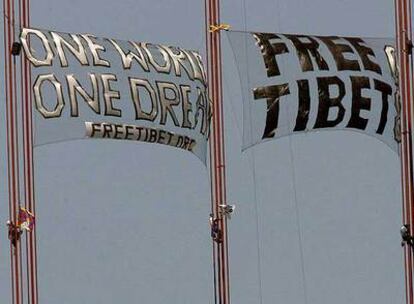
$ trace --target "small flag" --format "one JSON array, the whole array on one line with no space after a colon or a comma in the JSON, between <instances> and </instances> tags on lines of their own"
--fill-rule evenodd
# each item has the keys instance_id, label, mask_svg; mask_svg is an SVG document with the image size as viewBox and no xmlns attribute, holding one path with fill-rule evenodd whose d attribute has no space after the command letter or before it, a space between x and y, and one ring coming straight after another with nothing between
<instances>
[{"instance_id":1,"label":"small flag","mask_svg":"<svg viewBox=\"0 0 414 304\"><path fill-rule=\"evenodd\" d=\"M30 232L33 228L35 223L35 216L29 211L23 207L20 207L18 217L18 221L17 226L21 229L22 229L26 230Z\"/></svg>"}]
</instances>

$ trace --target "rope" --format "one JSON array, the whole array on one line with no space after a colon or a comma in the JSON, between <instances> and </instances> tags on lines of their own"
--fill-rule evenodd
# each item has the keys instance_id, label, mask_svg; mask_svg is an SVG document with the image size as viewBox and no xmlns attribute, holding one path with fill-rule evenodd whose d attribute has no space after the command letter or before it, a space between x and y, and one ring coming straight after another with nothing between
<instances>
[{"instance_id":1,"label":"rope","mask_svg":"<svg viewBox=\"0 0 414 304\"><path fill-rule=\"evenodd\" d=\"M301 271L302 281L304 292L304 298L305 304L309 303L308 302L307 288L306 281L306 277L304 261L304 256L302 240L303 240L301 224L300 223L300 215L298 203L297 192L295 168L294 156L294 152L292 144L292 137L288 135L289 139L289 152L290 150L289 156L292 169L292 183L294 194L294 204L295 210L296 224L298 232L298 238L300 255L301 267ZM275 0L275 11L277 15L275 19L276 19L276 24L277 28L276 28L275 32L282 32L281 27L281 12L278 0ZM306 5L305 0L303 0L305 7Z\"/></svg>"},{"instance_id":2,"label":"rope","mask_svg":"<svg viewBox=\"0 0 414 304\"><path fill-rule=\"evenodd\" d=\"M309 303L308 302L307 289L305 272L304 259L303 246L302 242L303 238L302 234L302 230L300 222L300 216L297 195L297 190L296 181L295 166L293 150L292 143L292 138L293 137L289 136L289 144L290 154L289 152L292 171L292 181L294 192L295 213L297 230L298 230L298 238L300 254L301 266L302 284L303 282L304 296L305 304Z\"/></svg>"},{"instance_id":3,"label":"rope","mask_svg":"<svg viewBox=\"0 0 414 304\"><path fill-rule=\"evenodd\" d=\"M256 245L258 261L257 271L259 279L259 299L261 304L263 303L263 297L262 292L263 294L262 283L262 279L261 264L262 266L261 257L260 235L259 216L257 194L256 168L255 161L254 149L252 149L251 156L251 163L253 175L253 183L254 209L255 215L254 217L256 221L255 220L256 238Z\"/></svg>"},{"instance_id":4,"label":"rope","mask_svg":"<svg viewBox=\"0 0 414 304\"><path fill-rule=\"evenodd\" d=\"M257 184L255 159L254 148L249 155L250 156L249 160L252 168L253 182L253 188L254 210L255 214L254 215L255 221L256 243L257 263L258 289L259 304L263 304L263 295L262 274L261 267L262 269L261 252L260 230L259 217L259 212L257 196ZM247 19L246 0L242 0L242 4L243 24L244 32L247 32ZM247 39L245 39L245 46L246 60L247 80L250 84L249 65L247 53ZM250 130L252 130L252 122L249 118ZM243 90L244 86L241 82L242 88L242 93L244 93ZM251 118L251 109L249 106L250 116ZM241 140L244 141L244 135ZM243 129L243 135L244 133L244 127ZM250 137L250 143L252 140ZM239 69L239 73L241 72ZM252 134L252 132L249 133Z\"/></svg>"}]
</instances>

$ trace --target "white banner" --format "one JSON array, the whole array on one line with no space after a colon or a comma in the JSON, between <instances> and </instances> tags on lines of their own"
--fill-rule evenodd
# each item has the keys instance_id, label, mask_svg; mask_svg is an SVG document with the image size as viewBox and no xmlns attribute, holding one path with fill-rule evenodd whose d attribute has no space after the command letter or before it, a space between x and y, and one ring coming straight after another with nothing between
<instances>
[{"instance_id":1,"label":"white banner","mask_svg":"<svg viewBox=\"0 0 414 304\"><path fill-rule=\"evenodd\" d=\"M329 36L331 37L261 33L234 32L230 31L228 35L239 71L243 93L243 147L247 148L260 142L300 132L327 130L352 130L376 137L398 153L400 137L400 105L396 88L397 78L394 41L387 39L376 39Z\"/></svg>"},{"instance_id":2,"label":"white banner","mask_svg":"<svg viewBox=\"0 0 414 304\"><path fill-rule=\"evenodd\" d=\"M24 28L20 37L25 56L31 65L34 112L35 146L62 141L84 138L101 138L125 140L131 140L169 145L191 151L205 163L211 113L210 101L208 97L205 70L199 53L181 48L134 41L123 41L96 37L90 34L72 34Z\"/></svg>"}]
</instances>

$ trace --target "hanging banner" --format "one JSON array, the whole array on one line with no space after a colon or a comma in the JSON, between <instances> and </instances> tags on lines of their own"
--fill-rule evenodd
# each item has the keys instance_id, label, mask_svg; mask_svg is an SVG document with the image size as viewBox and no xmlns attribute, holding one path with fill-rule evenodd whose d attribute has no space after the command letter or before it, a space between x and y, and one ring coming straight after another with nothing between
<instances>
[{"instance_id":1,"label":"hanging banner","mask_svg":"<svg viewBox=\"0 0 414 304\"><path fill-rule=\"evenodd\" d=\"M97 37L90 34L72 34L26 28L21 31L20 39L25 57L31 64L34 113L34 146L82 138L100 138L137 141L163 144L191 151L205 163L211 113L211 108L208 96L205 71L200 55L195 51L144 42L124 41Z\"/></svg>"},{"instance_id":2,"label":"hanging banner","mask_svg":"<svg viewBox=\"0 0 414 304\"><path fill-rule=\"evenodd\" d=\"M238 32L229 31L227 33L240 74L243 99L243 145L245 149L261 142L300 132L327 130L349 130L361 132L381 140L398 153L400 138L400 105L396 88L397 76L394 41L387 39L371 39L352 37L292 35L284 34Z\"/></svg>"}]
</instances>

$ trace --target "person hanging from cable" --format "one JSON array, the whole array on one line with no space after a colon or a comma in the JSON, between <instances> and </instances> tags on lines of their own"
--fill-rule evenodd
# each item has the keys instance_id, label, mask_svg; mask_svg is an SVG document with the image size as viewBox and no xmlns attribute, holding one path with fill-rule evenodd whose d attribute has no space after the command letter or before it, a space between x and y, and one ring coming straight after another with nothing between
<instances>
[{"instance_id":1,"label":"person hanging from cable","mask_svg":"<svg viewBox=\"0 0 414 304\"><path fill-rule=\"evenodd\" d=\"M21 235L23 232L23 230L16 224L9 220L7 221L8 231L8 237L13 246L16 247L18 242L20 239Z\"/></svg>"},{"instance_id":2,"label":"person hanging from cable","mask_svg":"<svg viewBox=\"0 0 414 304\"><path fill-rule=\"evenodd\" d=\"M410 233L410 227L407 223L400 228L400 232L402 240L401 242L401 246L405 246L406 244L413 248L414 244L414 238Z\"/></svg>"},{"instance_id":3,"label":"person hanging from cable","mask_svg":"<svg viewBox=\"0 0 414 304\"><path fill-rule=\"evenodd\" d=\"M210 214L209 220L211 229L211 236L214 242L220 243L223 241L222 238L222 232L219 225L219 219L213 217L213 214Z\"/></svg>"}]
</instances>

